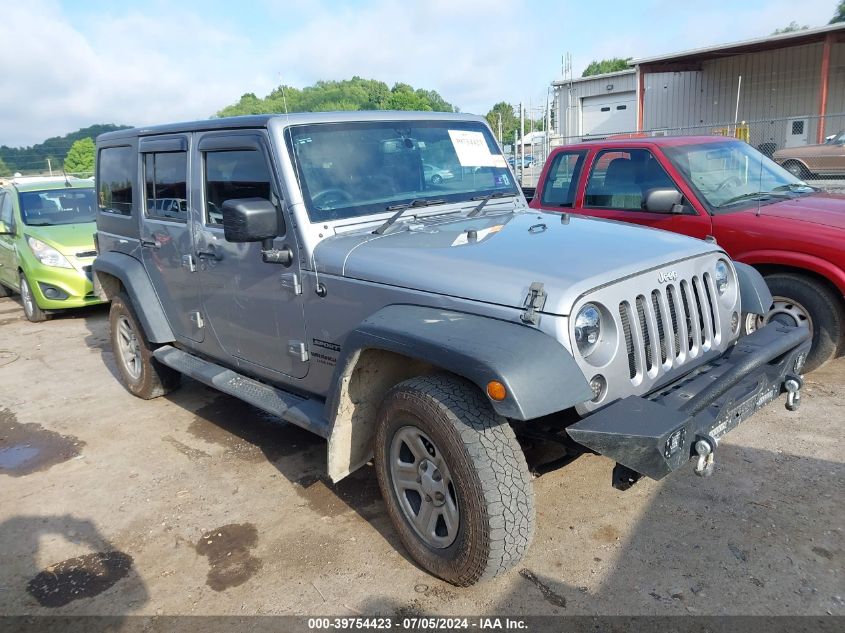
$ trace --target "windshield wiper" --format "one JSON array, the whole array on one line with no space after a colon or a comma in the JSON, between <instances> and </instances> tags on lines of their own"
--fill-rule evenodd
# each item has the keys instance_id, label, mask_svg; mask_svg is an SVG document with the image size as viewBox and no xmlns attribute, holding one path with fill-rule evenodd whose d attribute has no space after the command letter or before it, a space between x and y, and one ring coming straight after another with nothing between
<instances>
[{"instance_id":1,"label":"windshield wiper","mask_svg":"<svg viewBox=\"0 0 845 633\"><path fill-rule=\"evenodd\" d=\"M788 184L777 186L772 189L773 192L780 191L786 191L795 192L803 189L805 190L816 191L817 189L805 183L788 183Z\"/></svg>"},{"instance_id":2,"label":"windshield wiper","mask_svg":"<svg viewBox=\"0 0 845 633\"><path fill-rule=\"evenodd\" d=\"M432 206L446 203L446 200L440 199L414 199L411 202L387 206L386 210L390 211L397 210L395 214L388 219L379 227L371 233L380 235L400 218L408 209Z\"/></svg>"},{"instance_id":3,"label":"windshield wiper","mask_svg":"<svg viewBox=\"0 0 845 633\"><path fill-rule=\"evenodd\" d=\"M764 200L771 197L780 198L789 198L788 194L771 191L763 192L765 191L759 191L757 192L750 192L733 197L719 205L719 208L746 200L757 199Z\"/></svg>"},{"instance_id":4,"label":"windshield wiper","mask_svg":"<svg viewBox=\"0 0 845 633\"><path fill-rule=\"evenodd\" d=\"M515 195L516 194L505 192L497 192L482 196L470 198L473 201L481 201L467 216L467 218L476 216L480 214L489 200L496 198L506 197Z\"/></svg>"}]
</instances>

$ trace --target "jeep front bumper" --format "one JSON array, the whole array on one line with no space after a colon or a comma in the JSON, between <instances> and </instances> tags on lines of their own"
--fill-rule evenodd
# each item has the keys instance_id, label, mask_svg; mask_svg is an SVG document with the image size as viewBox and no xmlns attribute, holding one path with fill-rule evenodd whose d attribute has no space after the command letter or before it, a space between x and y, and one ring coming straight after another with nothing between
<instances>
[{"instance_id":1,"label":"jeep front bumper","mask_svg":"<svg viewBox=\"0 0 845 633\"><path fill-rule=\"evenodd\" d=\"M631 396L617 401L568 427L567 432L577 443L612 459L636 473L658 480L681 467L695 455L700 459L695 472L706 475L712 470L713 453L721 437L784 392L789 392L790 408L797 408L798 392L802 383L800 372L810 347L809 329L771 323L736 343L720 357L692 371L681 379L660 388L646 396Z\"/></svg>"}]
</instances>

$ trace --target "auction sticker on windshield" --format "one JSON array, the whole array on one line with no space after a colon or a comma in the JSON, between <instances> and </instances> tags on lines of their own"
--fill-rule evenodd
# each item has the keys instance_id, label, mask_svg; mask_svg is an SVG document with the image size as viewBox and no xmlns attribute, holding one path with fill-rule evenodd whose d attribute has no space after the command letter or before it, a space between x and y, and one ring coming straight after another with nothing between
<instances>
[{"instance_id":1,"label":"auction sticker on windshield","mask_svg":"<svg viewBox=\"0 0 845 633\"><path fill-rule=\"evenodd\" d=\"M490 167L495 166L494 156L490 151L483 133L482 132L458 130L448 130L449 134L459 162L461 166L485 166Z\"/></svg>"}]
</instances>

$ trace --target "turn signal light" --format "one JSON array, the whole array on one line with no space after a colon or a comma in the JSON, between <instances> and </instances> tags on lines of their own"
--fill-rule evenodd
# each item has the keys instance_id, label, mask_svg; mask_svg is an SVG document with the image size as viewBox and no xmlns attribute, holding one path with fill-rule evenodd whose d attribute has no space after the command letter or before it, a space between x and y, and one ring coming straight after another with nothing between
<instances>
[{"instance_id":1,"label":"turn signal light","mask_svg":"<svg viewBox=\"0 0 845 633\"><path fill-rule=\"evenodd\" d=\"M507 391L505 387L500 381L492 380L487 385L487 393L490 398L495 401L503 401L507 396Z\"/></svg>"}]
</instances>

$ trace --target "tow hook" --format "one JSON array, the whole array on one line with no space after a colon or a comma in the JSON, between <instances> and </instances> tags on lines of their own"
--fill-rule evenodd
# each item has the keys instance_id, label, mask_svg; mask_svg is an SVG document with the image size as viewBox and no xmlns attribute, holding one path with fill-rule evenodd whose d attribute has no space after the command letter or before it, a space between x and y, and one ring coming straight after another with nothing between
<instances>
[{"instance_id":1,"label":"tow hook","mask_svg":"<svg viewBox=\"0 0 845 633\"><path fill-rule=\"evenodd\" d=\"M696 475L703 477L708 477L712 475L715 469L715 455L714 453L717 442L714 438L707 436L706 437L700 436L696 442L694 448L698 458L695 468Z\"/></svg>"},{"instance_id":2,"label":"tow hook","mask_svg":"<svg viewBox=\"0 0 845 633\"><path fill-rule=\"evenodd\" d=\"M787 390L786 409L790 411L795 411L799 409L801 400L800 390L803 385L803 380L800 376L793 374L788 374L785 379L784 386Z\"/></svg>"}]
</instances>

